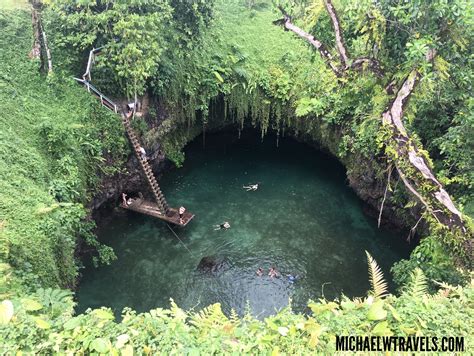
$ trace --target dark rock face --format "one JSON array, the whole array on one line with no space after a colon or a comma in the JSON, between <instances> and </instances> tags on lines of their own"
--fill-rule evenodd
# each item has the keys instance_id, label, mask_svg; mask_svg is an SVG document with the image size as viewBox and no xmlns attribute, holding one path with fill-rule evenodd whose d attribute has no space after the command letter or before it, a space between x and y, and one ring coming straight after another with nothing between
<instances>
[{"instance_id":1,"label":"dark rock face","mask_svg":"<svg viewBox=\"0 0 474 356\"><path fill-rule=\"evenodd\" d=\"M111 204L116 205L121 198L122 192L135 194L139 192L143 193L146 198L150 193L147 182L144 177L137 160L133 154L130 154L129 158L126 164L124 171L111 177L104 178L101 183L101 187L99 191L94 197L90 204L91 210L96 210L103 206L106 206ZM158 176L167 169L169 164L162 155L158 154L159 150L150 152L151 161L149 161L155 174ZM152 199L151 194L148 198Z\"/></svg>"},{"instance_id":2,"label":"dark rock face","mask_svg":"<svg viewBox=\"0 0 474 356\"><path fill-rule=\"evenodd\" d=\"M229 266L229 262L227 258L218 256L206 256L202 258L197 267L197 271L205 273L216 273L225 269L225 268Z\"/></svg>"},{"instance_id":3,"label":"dark rock face","mask_svg":"<svg viewBox=\"0 0 474 356\"><path fill-rule=\"evenodd\" d=\"M347 170L347 178L349 185L357 195L363 202L363 211L377 221L379 215L381 203L384 195L387 183L387 168L375 160L370 160L359 155L352 155L350 159L344 162ZM409 228L415 225L422 212L418 206L407 209L400 205L394 204L390 198L393 193L389 191L384 205L381 222L381 225L389 229L407 233ZM396 171L392 171L391 182L392 189L405 189L399 184L397 184L398 176ZM417 233L424 232L427 227L424 223L418 224ZM382 174L376 172L383 172Z\"/></svg>"}]
</instances>

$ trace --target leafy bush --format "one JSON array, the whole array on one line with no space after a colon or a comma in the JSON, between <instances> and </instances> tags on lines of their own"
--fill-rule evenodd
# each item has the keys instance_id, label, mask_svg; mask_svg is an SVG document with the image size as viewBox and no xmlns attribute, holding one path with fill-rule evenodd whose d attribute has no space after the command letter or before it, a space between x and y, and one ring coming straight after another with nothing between
<instances>
[{"instance_id":1,"label":"leafy bush","mask_svg":"<svg viewBox=\"0 0 474 356\"><path fill-rule=\"evenodd\" d=\"M465 336L465 349L473 342L471 327L473 316L464 312L470 308L474 294L473 283L464 288L445 285L436 295L427 294L425 278L420 269L411 272L411 280L399 297L389 295L382 298L381 289L383 277L375 262L369 258L373 290L368 297L352 299L343 296L341 300L329 301L323 299L309 302L310 314L294 314L289 307L263 320L258 320L248 314L240 318L233 311L229 317L223 313L219 304L211 305L197 312L188 312L181 309L171 300L171 309L155 309L139 314L129 309L124 309L121 321L116 321L113 312L106 308L89 310L84 314L72 317L72 297L64 291L52 290L40 290L27 298L4 300L0 305L0 338L5 353L24 352L46 354L56 353L103 354L187 354L191 353L200 354L313 354L317 352L334 353L336 335L401 336L425 335L430 336Z\"/></svg>"},{"instance_id":2,"label":"leafy bush","mask_svg":"<svg viewBox=\"0 0 474 356\"><path fill-rule=\"evenodd\" d=\"M468 272L457 269L455 264L450 255L436 237L425 237L416 248L412 252L408 260L402 260L394 264L391 270L393 274L394 280L398 286L403 286L407 284L410 278L410 272L418 268L422 270L428 281L428 288L432 293L439 289L439 282L443 281L453 285L457 285L465 283L468 278Z\"/></svg>"},{"instance_id":3,"label":"leafy bush","mask_svg":"<svg viewBox=\"0 0 474 356\"><path fill-rule=\"evenodd\" d=\"M27 55L31 48L31 15L25 11L1 11L2 35L0 39L0 98L3 108L0 114L0 238L1 245L2 281L11 295L22 289L36 289L42 287L74 287L79 265L75 258L76 241L83 239L103 252L105 260L112 258L110 251L100 245L91 233L94 226L89 224L86 218L88 213L84 205L89 202L105 173L114 173L123 163L127 152L120 120L100 107L89 94L75 84L71 78L55 73L46 80L38 70L38 63L29 59Z\"/></svg>"}]
</instances>

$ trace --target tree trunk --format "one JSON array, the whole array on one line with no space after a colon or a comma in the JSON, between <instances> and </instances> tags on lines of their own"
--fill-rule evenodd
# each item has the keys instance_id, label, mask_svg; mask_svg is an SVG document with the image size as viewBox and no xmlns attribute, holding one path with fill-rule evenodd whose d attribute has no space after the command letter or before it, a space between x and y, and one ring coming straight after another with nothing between
<instances>
[{"instance_id":1,"label":"tree trunk","mask_svg":"<svg viewBox=\"0 0 474 356\"><path fill-rule=\"evenodd\" d=\"M392 132L391 139L394 141L387 143L394 147L398 155L395 162L397 170L408 189L417 197L436 220L447 227L451 230L460 229L463 234L468 232L460 212L455 206L451 198L442 185L436 178L431 168L427 165L416 144L409 136L402 122L403 111L420 78L420 74L417 70L413 70L403 83L389 107L382 115L382 120L384 125L389 126ZM422 187L426 185L430 186L429 193L421 193ZM427 59L431 61L435 53L430 53Z\"/></svg>"},{"instance_id":2,"label":"tree trunk","mask_svg":"<svg viewBox=\"0 0 474 356\"><path fill-rule=\"evenodd\" d=\"M43 70L47 62L48 69L48 73L51 73L53 69L52 59L50 51L48 45L46 34L42 25L41 16L41 9L42 5L41 1L37 0L31 0L32 10L31 8L32 16L32 23L33 27L34 41L32 49L29 55L31 59L32 58L40 58L42 63L41 66ZM46 56L46 61L42 55L42 50Z\"/></svg>"},{"instance_id":3,"label":"tree trunk","mask_svg":"<svg viewBox=\"0 0 474 356\"><path fill-rule=\"evenodd\" d=\"M48 74L53 72L53 66L52 59L50 51L47 40L46 34L40 22L43 41L43 44L46 55L48 66Z\"/></svg>"},{"instance_id":4,"label":"tree trunk","mask_svg":"<svg viewBox=\"0 0 474 356\"><path fill-rule=\"evenodd\" d=\"M455 206L451 198L442 185L436 178L432 170L426 163L417 145L407 132L402 121L404 108L420 79L420 73L415 68L403 83L388 108L382 115L383 125L391 129L391 135L386 145L392 147L398 155L392 159L400 177L408 190L424 205L426 209L439 225L451 232L463 251L461 252L468 260L472 260L472 232L463 220L462 214ZM288 30L293 32L314 46L330 68L339 78L347 69L348 58L337 14L330 0L324 0L326 8L331 18L336 38L336 44L343 67L339 69L333 65L331 55L318 40L308 33L293 24L291 19L281 6L280 10L285 17L273 23L282 25ZM353 61L349 68L359 70L366 67L380 77L384 76L376 59L362 57ZM436 54L435 50L429 50L426 56L426 61L432 62Z\"/></svg>"},{"instance_id":5,"label":"tree trunk","mask_svg":"<svg viewBox=\"0 0 474 356\"><path fill-rule=\"evenodd\" d=\"M32 22L34 38L32 49L30 52L29 57L33 59L40 59L41 55L41 40L39 20L39 14L36 8L32 7L31 13L32 15Z\"/></svg>"}]
</instances>

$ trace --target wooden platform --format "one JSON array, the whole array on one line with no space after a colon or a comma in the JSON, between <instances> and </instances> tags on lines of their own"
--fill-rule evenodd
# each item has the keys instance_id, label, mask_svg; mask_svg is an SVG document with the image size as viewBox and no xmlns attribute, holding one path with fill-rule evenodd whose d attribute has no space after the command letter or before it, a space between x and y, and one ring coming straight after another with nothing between
<instances>
[{"instance_id":1,"label":"wooden platform","mask_svg":"<svg viewBox=\"0 0 474 356\"><path fill-rule=\"evenodd\" d=\"M138 199L134 199L132 203L128 205L121 204L120 206L125 209L134 211L157 218L170 223L180 226L184 227L193 219L195 215L186 211L183 216L183 221L180 221L179 214L177 209L171 208L168 215L163 214L158 208L157 204L149 201Z\"/></svg>"}]
</instances>

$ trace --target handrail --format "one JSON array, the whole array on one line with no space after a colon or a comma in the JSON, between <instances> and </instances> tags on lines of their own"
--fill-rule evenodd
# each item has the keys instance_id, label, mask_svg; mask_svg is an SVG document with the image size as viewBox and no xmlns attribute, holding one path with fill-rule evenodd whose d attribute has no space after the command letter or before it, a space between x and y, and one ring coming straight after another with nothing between
<instances>
[{"instance_id":1,"label":"handrail","mask_svg":"<svg viewBox=\"0 0 474 356\"><path fill-rule=\"evenodd\" d=\"M103 94L95 87L89 82L87 80L74 77L75 80L85 85L87 89L89 92L91 91L97 96L101 99L101 103L103 104L105 103L109 105L105 105L113 110L116 113L118 113L118 105L113 102L113 101Z\"/></svg>"},{"instance_id":2,"label":"handrail","mask_svg":"<svg viewBox=\"0 0 474 356\"><path fill-rule=\"evenodd\" d=\"M91 80L91 74L92 66L95 56L96 53L100 53L101 49L102 51L103 46L95 49L92 49L89 54L89 58L87 63L86 72L82 75L83 80L90 82Z\"/></svg>"}]
</instances>

